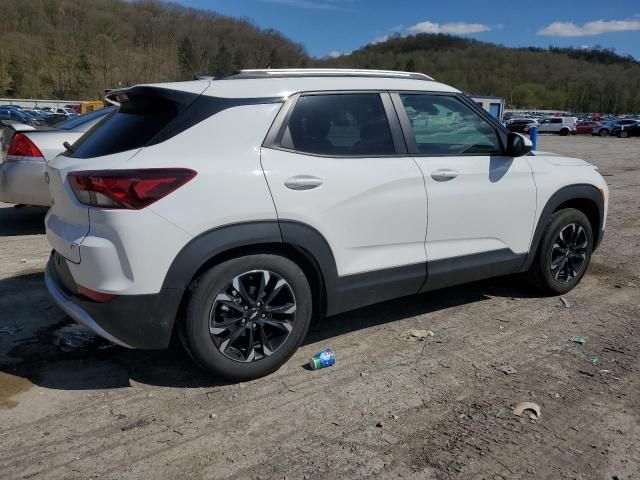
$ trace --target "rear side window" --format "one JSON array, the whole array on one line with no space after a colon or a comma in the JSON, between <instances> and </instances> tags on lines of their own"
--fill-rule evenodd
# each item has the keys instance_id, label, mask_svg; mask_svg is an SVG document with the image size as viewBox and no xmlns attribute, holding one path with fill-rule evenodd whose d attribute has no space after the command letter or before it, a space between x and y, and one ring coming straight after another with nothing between
<instances>
[{"instance_id":1,"label":"rear side window","mask_svg":"<svg viewBox=\"0 0 640 480\"><path fill-rule=\"evenodd\" d=\"M364 156L393 155L395 151L387 118L379 93L363 93L361 94L330 94L301 96L297 102L289 120L281 143L282 147L300 152L331 156Z\"/></svg>"}]
</instances>

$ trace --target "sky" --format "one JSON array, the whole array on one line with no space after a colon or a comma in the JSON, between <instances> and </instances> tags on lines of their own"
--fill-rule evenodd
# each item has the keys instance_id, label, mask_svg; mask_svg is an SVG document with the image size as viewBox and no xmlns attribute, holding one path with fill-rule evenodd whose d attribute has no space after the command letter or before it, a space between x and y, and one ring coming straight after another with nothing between
<instances>
[{"instance_id":1,"label":"sky","mask_svg":"<svg viewBox=\"0 0 640 480\"><path fill-rule=\"evenodd\" d=\"M260 27L277 29L291 39L304 45L310 54L317 57L332 56L348 53L369 43L380 41L393 34L405 35L415 33L449 33L514 47L534 46L545 47L551 45L589 48L596 46L614 48L619 54L629 54L640 60L640 0L554 0L516 1L508 0L222 0L176 0L181 4L198 8L213 10L226 15L248 19Z\"/></svg>"}]
</instances>

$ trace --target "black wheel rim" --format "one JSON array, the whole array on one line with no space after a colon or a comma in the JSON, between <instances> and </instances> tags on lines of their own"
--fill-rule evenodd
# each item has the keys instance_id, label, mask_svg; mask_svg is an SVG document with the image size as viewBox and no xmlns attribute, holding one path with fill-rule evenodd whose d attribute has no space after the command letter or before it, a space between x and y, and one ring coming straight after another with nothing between
<instances>
[{"instance_id":1,"label":"black wheel rim","mask_svg":"<svg viewBox=\"0 0 640 480\"><path fill-rule=\"evenodd\" d=\"M581 273L586 263L588 242L587 234L583 227L575 223L572 223L563 227L553 244L551 251L551 273L554 279L560 283L568 283Z\"/></svg>"},{"instance_id":2,"label":"black wheel rim","mask_svg":"<svg viewBox=\"0 0 640 480\"><path fill-rule=\"evenodd\" d=\"M296 301L292 288L281 275L268 270L254 270L237 275L216 295L210 311L209 320L209 330L213 343L222 354L237 362L251 362L258 361L271 355L281 347L291 333L296 314Z\"/></svg>"}]
</instances>

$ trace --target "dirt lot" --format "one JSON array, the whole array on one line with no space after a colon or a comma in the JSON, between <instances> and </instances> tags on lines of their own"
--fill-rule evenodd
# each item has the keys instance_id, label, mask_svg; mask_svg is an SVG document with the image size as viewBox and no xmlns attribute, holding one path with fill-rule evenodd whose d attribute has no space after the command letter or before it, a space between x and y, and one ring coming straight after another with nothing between
<instances>
[{"instance_id":1,"label":"dirt lot","mask_svg":"<svg viewBox=\"0 0 640 480\"><path fill-rule=\"evenodd\" d=\"M177 347L164 352L128 351L83 334L48 298L41 273L49 250L43 233L41 209L0 207L0 478L88 479L195 478L282 479L316 478L515 479L640 479L640 255L640 139L541 137L541 149L585 158L598 165L611 187L611 207L605 239L581 285L563 298L542 298L516 278L492 280L398 300L328 319L314 326L304 346L280 371L266 378L243 384L222 384L198 371ZM329 346L337 351L337 364L332 368L311 372L301 367L312 353ZM542 414L537 422L515 416L511 409L522 400L539 403ZM435 334L423 342L407 337L409 329L429 329ZM587 341L582 345L569 341L570 336L581 335ZM495 368L510 365L516 373L504 374Z\"/></svg>"}]
</instances>

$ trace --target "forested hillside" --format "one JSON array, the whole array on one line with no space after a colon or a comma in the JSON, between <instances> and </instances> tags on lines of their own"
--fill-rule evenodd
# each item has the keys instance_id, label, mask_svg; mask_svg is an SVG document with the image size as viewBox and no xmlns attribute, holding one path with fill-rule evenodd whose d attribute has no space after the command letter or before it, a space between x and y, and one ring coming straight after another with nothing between
<instances>
[{"instance_id":1,"label":"forested hillside","mask_svg":"<svg viewBox=\"0 0 640 480\"><path fill-rule=\"evenodd\" d=\"M72 98L99 98L104 89L144 82L173 81L193 77L191 66L198 73L224 74L239 68L259 68L289 66L303 66L308 59L303 47L290 41L276 31L259 29L247 21L229 18L210 11L190 9L174 4L145 0L129 2L122 0L0 0L0 96Z\"/></svg>"},{"instance_id":2,"label":"forested hillside","mask_svg":"<svg viewBox=\"0 0 640 480\"><path fill-rule=\"evenodd\" d=\"M413 36L391 38L384 42L367 46L348 55L319 62L323 66L375 68L417 71L429 74L438 80L450 84L470 93L501 96L506 98L508 104L514 107L569 110L589 112L640 112L640 63L629 57L620 56L609 50L547 49L532 48L515 49L468 39L438 34L421 34Z\"/></svg>"},{"instance_id":3,"label":"forested hillside","mask_svg":"<svg viewBox=\"0 0 640 480\"><path fill-rule=\"evenodd\" d=\"M503 96L512 107L619 113L640 111L640 63L632 58L620 56L609 50L549 49L528 48L516 49L453 36L429 34L391 38L384 42L366 46L348 55L330 59L309 58L302 46L289 40L277 31L260 29L248 21L230 18L211 11L198 10L152 0L0 0L0 96L62 98L66 99L99 98L104 89L144 82L172 81L191 78L193 70L201 74L223 75L240 68L326 66L395 69L423 72L470 93Z\"/></svg>"}]
</instances>

